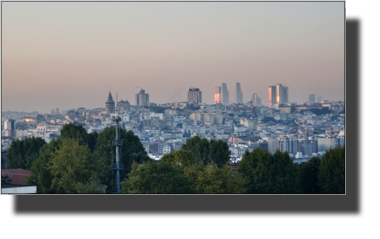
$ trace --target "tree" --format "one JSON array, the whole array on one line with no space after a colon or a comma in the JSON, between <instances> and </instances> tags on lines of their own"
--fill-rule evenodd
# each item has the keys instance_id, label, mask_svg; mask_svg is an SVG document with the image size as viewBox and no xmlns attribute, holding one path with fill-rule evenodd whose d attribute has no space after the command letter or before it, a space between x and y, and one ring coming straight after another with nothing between
<instances>
[{"instance_id":1,"label":"tree","mask_svg":"<svg viewBox=\"0 0 380 239\"><path fill-rule=\"evenodd\" d=\"M194 157L193 153L191 151L185 150L176 150L164 155L161 159L161 162L164 162L176 167L181 168L185 167L189 167L197 163L197 161Z\"/></svg>"},{"instance_id":2,"label":"tree","mask_svg":"<svg viewBox=\"0 0 380 239\"><path fill-rule=\"evenodd\" d=\"M321 193L334 194L345 194L345 147L339 147L337 148L328 150L322 157L319 168L318 175L319 185L321 189Z\"/></svg>"},{"instance_id":3,"label":"tree","mask_svg":"<svg viewBox=\"0 0 380 239\"><path fill-rule=\"evenodd\" d=\"M274 166L275 172L274 170L275 193L280 193L284 194L297 193L298 191L298 184L297 177L298 173L296 164L292 160L287 152L282 152L277 150L274 155L274 162L275 168Z\"/></svg>"},{"instance_id":4,"label":"tree","mask_svg":"<svg viewBox=\"0 0 380 239\"><path fill-rule=\"evenodd\" d=\"M209 158L211 162L213 162L220 168L229 161L231 152L227 143L221 140L213 140L213 138L210 142L209 147Z\"/></svg>"},{"instance_id":5,"label":"tree","mask_svg":"<svg viewBox=\"0 0 380 239\"><path fill-rule=\"evenodd\" d=\"M98 136L99 135L97 131L95 131L87 135L87 142L88 146L92 153L95 151L96 144Z\"/></svg>"},{"instance_id":6,"label":"tree","mask_svg":"<svg viewBox=\"0 0 380 239\"><path fill-rule=\"evenodd\" d=\"M320 163L320 159L318 157L314 157L309 160L310 161L300 163L298 166L299 176L299 183L300 193L305 194L315 194L320 193L320 188L318 184L318 172Z\"/></svg>"},{"instance_id":7,"label":"tree","mask_svg":"<svg viewBox=\"0 0 380 239\"><path fill-rule=\"evenodd\" d=\"M279 194L291 193L296 193L297 189L296 184L296 167L290 158L287 152L283 153L278 150L273 156L266 150L256 148L252 153L246 151L241 162L239 164L238 171L247 182L247 193L254 193L268 194L273 193Z\"/></svg>"},{"instance_id":8,"label":"tree","mask_svg":"<svg viewBox=\"0 0 380 239\"><path fill-rule=\"evenodd\" d=\"M29 170L33 162L37 159L39 155L39 151L42 146L46 144L45 139L32 137L21 140L13 140L7 152L6 158L7 164L7 168L10 169L22 168L23 169Z\"/></svg>"},{"instance_id":9,"label":"tree","mask_svg":"<svg viewBox=\"0 0 380 239\"><path fill-rule=\"evenodd\" d=\"M132 166L132 171L128 174L128 178L122 183L121 182L122 192L126 193L139 194L145 193L146 194L182 194L193 193L190 187L190 184L187 177L183 176L181 172L178 168L174 167L170 164L165 162L145 162L139 165L135 161Z\"/></svg>"},{"instance_id":10,"label":"tree","mask_svg":"<svg viewBox=\"0 0 380 239\"><path fill-rule=\"evenodd\" d=\"M115 147L112 146L112 141L115 140L116 132L116 127L107 127L98 135L96 144L95 148L95 152L100 156L101 162L100 182L110 187L110 188L115 187L115 173L112 169L112 164L116 164L116 154ZM129 173L131 169L131 166L134 161L140 163L151 160L145 151L145 150L138 137L134 135L132 131L127 132L125 129L119 129L119 137L122 141L122 145L120 151L120 157L121 161L124 165L124 168L121 172L120 178L125 178L125 175Z\"/></svg>"},{"instance_id":11,"label":"tree","mask_svg":"<svg viewBox=\"0 0 380 239\"><path fill-rule=\"evenodd\" d=\"M48 145L46 144L40 149L39 156L33 163L31 167L32 174L29 178L28 175L25 179L27 185L37 185L37 193L47 194L50 193L57 193L52 187L52 183L53 177L48 167L50 162L53 155L62 145L62 139L55 139L53 138Z\"/></svg>"},{"instance_id":12,"label":"tree","mask_svg":"<svg viewBox=\"0 0 380 239\"><path fill-rule=\"evenodd\" d=\"M216 164L212 162L204 166L203 162L194 158L194 154L192 152L184 150L177 150L165 155L161 158L161 162L166 163L180 170L181 174L186 177L187 177L191 188L195 193L245 193L245 182L238 173L232 173L232 167L228 164L224 164L223 168L218 168Z\"/></svg>"},{"instance_id":13,"label":"tree","mask_svg":"<svg viewBox=\"0 0 380 239\"><path fill-rule=\"evenodd\" d=\"M85 128L81 125L75 125L71 123L67 124L61 129L60 134L60 138L65 139L75 139L79 141L81 145L87 145L91 151L92 152L94 152L98 134L96 131L92 133L88 134Z\"/></svg>"},{"instance_id":14,"label":"tree","mask_svg":"<svg viewBox=\"0 0 380 239\"><path fill-rule=\"evenodd\" d=\"M60 137L63 139L76 139L80 141L82 143L87 143L87 133L84 127L80 125L75 125L71 123L69 124L64 125L60 132Z\"/></svg>"},{"instance_id":15,"label":"tree","mask_svg":"<svg viewBox=\"0 0 380 239\"><path fill-rule=\"evenodd\" d=\"M86 192L93 193L99 192L96 188L98 174L100 170L100 161L97 155L91 153L87 146L81 145L78 140L68 139L63 141L62 146L52 154L51 160L48 164L48 169L50 172L53 179L51 187L57 193L81 193Z\"/></svg>"},{"instance_id":16,"label":"tree","mask_svg":"<svg viewBox=\"0 0 380 239\"><path fill-rule=\"evenodd\" d=\"M197 193L212 194L227 194L246 193L245 185L246 181L242 179L238 173L233 174L231 165L225 164L222 168L218 168L215 163L210 163L204 167L204 170L200 171L195 181L195 188Z\"/></svg>"},{"instance_id":17,"label":"tree","mask_svg":"<svg viewBox=\"0 0 380 239\"><path fill-rule=\"evenodd\" d=\"M187 140L186 143L181 146L181 149L191 151L194 155L195 160L198 161L203 162L204 165L213 162L220 168L229 161L230 153L231 153L229 149L228 144L221 140L215 141L217 140L211 140L209 143L207 139L202 139L197 136Z\"/></svg>"}]
</instances>

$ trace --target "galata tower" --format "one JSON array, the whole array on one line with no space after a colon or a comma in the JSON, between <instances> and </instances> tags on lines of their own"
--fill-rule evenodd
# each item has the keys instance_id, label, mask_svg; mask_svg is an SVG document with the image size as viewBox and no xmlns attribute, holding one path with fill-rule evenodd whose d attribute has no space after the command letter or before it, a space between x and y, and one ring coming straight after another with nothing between
<instances>
[{"instance_id":1,"label":"galata tower","mask_svg":"<svg viewBox=\"0 0 380 239\"><path fill-rule=\"evenodd\" d=\"M106 114L111 114L115 113L115 103L112 97L111 92L109 92L108 98L106 102L105 103L105 110Z\"/></svg>"}]
</instances>

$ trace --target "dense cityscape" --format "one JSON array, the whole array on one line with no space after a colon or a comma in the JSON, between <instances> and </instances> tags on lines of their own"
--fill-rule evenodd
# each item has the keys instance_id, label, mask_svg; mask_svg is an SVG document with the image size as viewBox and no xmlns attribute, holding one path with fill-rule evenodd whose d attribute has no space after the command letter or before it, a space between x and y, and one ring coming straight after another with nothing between
<instances>
[{"instance_id":1,"label":"dense cityscape","mask_svg":"<svg viewBox=\"0 0 380 239\"><path fill-rule=\"evenodd\" d=\"M158 161L165 155L181 149L187 140L196 136L202 139L213 140L221 140L228 144L230 164L237 168L246 151L251 152L258 147L273 154L278 150L282 152L287 152L294 163L306 162L313 157L321 157L327 150L336 148L344 145L345 133L345 122L344 118L345 106L343 101L333 101L323 100L320 95L315 101L315 95L310 94L308 101L300 104L289 102L288 88L280 84L268 87L268 106L262 105L260 97L256 93L244 104L240 83L235 83L232 101L227 86L224 82L221 87L215 87L214 104L210 105L202 102L202 91L198 88L190 88L188 92L188 101L162 104L151 103L147 92L142 88L135 96L135 105L123 100L119 100L116 92L116 104L111 92L108 93L104 108L86 109L82 107L60 112L58 108L53 109L50 114L41 114L37 112L2 112L2 168L5 174L7 166L6 158L7 150L11 144L12 140L21 140L32 137L42 138L47 144L53 139L60 138L60 133L64 125L71 124L83 126L89 134L94 132L101 133L105 128L116 125L112 118L117 113L120 117L120 127L131 132L138 137L146 152L151 160Z\"/></svg>"},{"instance_id":2,"label":"dense cityscape","mask_svg":"<svg viewBox=\"0 0 380 239\"><path fill-rule=\"evenodd\" d=\"M4 16L2 59L2 184L30 186L30 192L50 194L96 193L100 187L105 193L175 193L218 194L245 193L266 194L345 193L345 70L345 12L343 3L301 3L227 2L201 3L183 2L143 3L135 2L61 3L7 3L3 6Z\"/></svg>"},{"instance_id":3,"label":"dense cityscape","mask_svg":"<svg viewBox=\"0 0 380 239\"><path fill-rule=\"evenodd\" d=\"M315 100L315 96L311 94L307 102L296 104L288 102L288 88L280 85L268 87L269 106L261 106L261 99L254 93L249 102L243 103L243 94L240 87L240 83L236 83L234 94L234 100L230 100L226 84L221 87L215 87L215 104L209 105L202 102L202 92L197 88L189 89L187 102L178 102L162 104L149 103L149 94L142 88L135 97L136 101L134 105L122 100L115 102L110 91L104 108L89 109L81 108L60 112L58 108L53 109L50 114L40 114L36 112L2 112L2 152L6 151L12 139L20 139L33 136L43 138L47 143L53 138L59 137L60 131L65 124L71 123L84 126L88 133L96 131L100 132L105 128L115 124L111 119L111 114L118 112L122 118L121 127L134 133L140 140L150 157L157 160L165 154L174 150L178 150L187 139L196 135L202 138L220 140L227 142L231 151L231 157L238 162L246 150L252 151L258 147L273 153L278 149L283 152L288 152L290 156L296 160L303 161L315 156L323 154L325 150L344 144L344 129L345 125L344 116L345 107L343 101L331 102L320 97ZM2 168L6 165L3 159Z\"/></svg>"}]
</instances>

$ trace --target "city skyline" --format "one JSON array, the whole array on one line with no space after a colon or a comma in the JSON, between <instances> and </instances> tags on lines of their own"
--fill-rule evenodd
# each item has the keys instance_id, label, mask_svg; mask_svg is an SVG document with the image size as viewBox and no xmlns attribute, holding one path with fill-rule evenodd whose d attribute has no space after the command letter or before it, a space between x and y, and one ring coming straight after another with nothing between
<instances>
[{"instance_id":1,"label":"city skyline","mask_svg":"<svg viewBox=\"0 0 380 239\"><path fill-rule=\"evenodd\" d=\"M118 92L118 100L128 100L132 105L138 91L142 88L149 92L149 103L163 103L187 101L189 88L198 88L202 92L202 102L213 105L215 87L226 83L229 92L233 92L236 82L240 82L245 104L255 92L262 100L262 105L268 105L268 86L280 83L290 88L288 102L307 102L310 94L329 100L344 100L344 3L330 2L266 2L163 3L78 3L47 3L5 2L2 6L3 23L2 34L2 111L27 109L47 113L56 108L63 110L82 107L89 108L103 107L109 88L114 97ZM228 99L232 104L232 95Z\"/></svg>"}]
</instances>

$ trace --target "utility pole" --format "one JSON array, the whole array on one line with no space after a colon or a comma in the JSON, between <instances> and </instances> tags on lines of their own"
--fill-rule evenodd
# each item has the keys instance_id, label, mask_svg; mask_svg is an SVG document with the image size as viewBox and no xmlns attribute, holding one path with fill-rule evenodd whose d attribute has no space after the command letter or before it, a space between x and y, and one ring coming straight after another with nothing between
<instances>
[{"instance_id":1,"label":"utility pole","mask_svg":"<svg viewBox=\"0 0 380 239\"><path fill-rule=\"evenodd\" d=\"M120 171L124 169L124 165L120 162L120 156L119 151L120 153L120 147L122 144L122 140L119 140L118 125L118 124L121 120L121 117L117 114L112 114L112 119L115 123L116 121L116 140L112 141L112 146L116 146L116 164L114 164L112 165L112 169L116 171L116 193L119 194L120 192Z\"/></svg>"}]
</instances>

